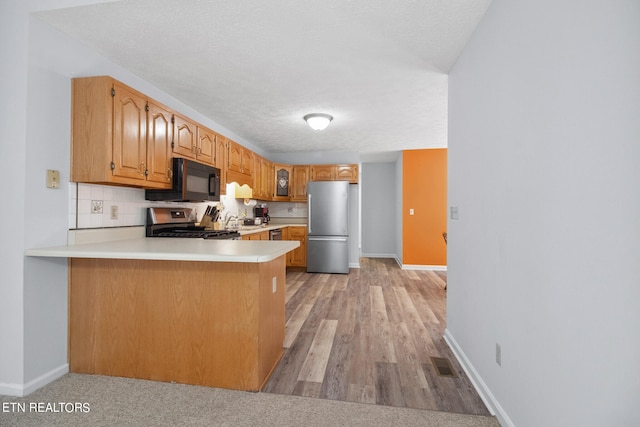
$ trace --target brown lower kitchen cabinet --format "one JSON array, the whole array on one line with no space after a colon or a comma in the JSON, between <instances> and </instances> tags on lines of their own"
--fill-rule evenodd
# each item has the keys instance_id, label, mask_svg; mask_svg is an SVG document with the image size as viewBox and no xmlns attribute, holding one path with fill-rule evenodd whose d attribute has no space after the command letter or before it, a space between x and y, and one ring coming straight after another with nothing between
<instances>
[{"instance_id":1,"label":"brown lower kitchen cabinet","mask_svg":"<svg viewBox=\"0 0 640 427\"><path fill-rule=\"evenodd\" d=\"M264 231L255 233L247 234L246 234L242 236L242 240L269 240L269 231Z\"/></svg>"},{"instance_id":2,"label":"brown lower kitchen cabinet","mask_svg":"<svg viewBox=\"0 0 640 427\"><path fill-rule=\"evenodd\" d=\"M252 391L260 390L282 356L285 327L285 254L262 263L188 261L133 259L70 259L69 276L69 368L71 372L106 375Z\"/></svg>"},{"instance_id":3,"label":"brown lower kitchen cabinet","mask_svg":"<svg viewBox=\"0 0 640 427\"><path fill-rule=\"evenodd\" d=\"M288 229L288 236L287 240L295 240L300 242L300 246L288 254L287 266L298 267L306 267L306 244L307 230L306 226L289 226Z\"/></svg>"}]
</instances>

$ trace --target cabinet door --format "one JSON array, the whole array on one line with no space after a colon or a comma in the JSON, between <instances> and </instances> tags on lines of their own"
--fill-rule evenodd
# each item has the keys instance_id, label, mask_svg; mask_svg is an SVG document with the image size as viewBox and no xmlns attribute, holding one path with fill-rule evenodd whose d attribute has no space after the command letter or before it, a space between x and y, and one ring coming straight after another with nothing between
<instances>
[{"instance_id":1,"label":"cabinet door","mask_svg":"<svg viewBox=\"0 0 640 427\"><path fill-rule=\"evenodd\" d=\"M228 140L228 147L227 166L229 171L243 172L242 168L243 156L243 147L233 141Z\"/></svg>"},{"instance_id":2,"label":"cabinet door","mask_svg":"<svg viewBox=\"0 0 640 427\"><path fill-rule=\"evenodd\" d=\"M192 122L177 114L174 114L174 126L173 153L190 158L196 158L196 138L197 126Z\"/></svg>"},{"instance_id":3,"label":"cabinet door","mask_svg":"<svg viewBox=\"0 0 640 427\"><path fill-rule=\"evenodd\" d=\"M254 183L254 197L263 200L271 200L269 189L270 188L271 174L270 162L261 156L254 155L254 164L255 166L253 171Z\"/></svg>"},{"instance_id":4,"label":"cabinet door","mask_svg":"<svg viewBox=\"0 0 640 427\"><path fill-rule=\"evenodd\" d=\"M336 171L335 165L311 165L311 181L330 181L335 179L335 169Z\"/></svg>"},{"instance_id":5,"label":"cabinet door","mask_svg":"<svg viewBox=\"0 0 640 427\"><path fill-rule=\"evenodd\" d=\"M145 180L146 162L146 136L147 124L146 99L136 92L116 82L114 86L115 95L114 100L113 153L113 159L112 172L114 176Z\"/></svg>"},{"instance_id":6,"label":"cabinet door","mask_svg":"<svg viewBox=\"0 0 640 427\"><path fill-rule=\"evenodd\" d=\"M296 240L300 242L300 246L291 252L289 254L289 265L291 266L306 267L306 238L307 234L306 231L306 227L299 227L295 226L293 227L289 227L289 240Z\"/></svg>"},{"instance_id":7,"label":"cabinet door","mask_svg":"<svg viewBox=\"0 0 640 427\"><path fill-rule=\"evenodd\" d=\"M294 165L292 169L293 180L291 200L298 202L307 202L307 190L306 192L307 183L309 180L310 170L310 166L306 165Z\"/></svg>"},{"instance_id":8,"label":"cabinet door","mask_svg":"<svg viewBox=\"0 0 640 427\"><path fill-rule=\"evenodd\" d=\"M254 153L251 151L241 146L242 170L243 174L251 175L253 174L254 164Z\"/></svg>"},{"instance_id":9,"label":"cabinet door","mask_svg":"<svg viewBox=\"0 0 640 427\"><path fill-rule=\"evenodd\" d=\"M335 180L345 180L351 183L358 184L358 165L354 164L348 165L336 165L336 175Z\"/></svg>"},{"instance_id":10,"label":"cabinet door","mask_svg":"<svg viewBox=\"0 0 640 427\"><path fill-rule=\"evenodd\" d=\"M150 101L148 103L147 128L147 181L160 184L158 188L170 188L172 181L172 162L171 147L173 126L171 121L172 117L172 112L160 105Z\"/></svg>"},{"instance_id":11,"label":"cabinet door","mask_svg":"<svg viewBox=\"0 0 640 427\"><path fill-rule=\"evenodd\" d=\"M200 161L207 164L214 165L214 158L215 142L216 136L214 132L206 128L201 126L197 126L196 158Z\"/></svg>"},{"instance_id":12,"label":"cabinet door","mask_svg":"<svg viewBox=\"0 0 640 427\"><path fill-rule=\"evenodd\" d=\"M274 196L274 200L281 201L290 201L291 188L292 168L290 165L275 164L274 167L275 167Z\"/></svg>"},{"instance_id":13,"label":"cabinet door","mask_svg":"<svg viewBox=\"0 0 640 427\"><path fill-rule=\"evenodd\" d=\"M253 183L252 187L253 191L253 198L259 199L263 199L264 193L263 195L264 184L262 180L263 175L262 174L262 167L264 159L258 155L254 155L254 162L255 164L253 170L254 171L253 178Z\"/></svg>"},{"instance_id":14,"label":"cabinet door","mask_svg":"<svg viewBox=\"0 0 640 427\"><path fill-rule=\"evenodd\" d=\"M262 197L266 200L272 200L273 198L272 184L273 182L271 178L273 175L273 170L272 163L266 159L262 158L261 160L260 175L261 176L260 180L262 187L261 191Z\"/></svg>"},{"instance_id":15,"label":"cabinet door","mask_svg":"<svg viewBox=\"0 0 640 427\"><path fill-rule=\"evenodd\" d=\"M220 177L220 191L222 195L226 195L226 180L227 158L227 141L225 137L216 133L215 144L215 159L214 163L215 167L219 168L221 172Z\"/></svg>"}]
</instances>

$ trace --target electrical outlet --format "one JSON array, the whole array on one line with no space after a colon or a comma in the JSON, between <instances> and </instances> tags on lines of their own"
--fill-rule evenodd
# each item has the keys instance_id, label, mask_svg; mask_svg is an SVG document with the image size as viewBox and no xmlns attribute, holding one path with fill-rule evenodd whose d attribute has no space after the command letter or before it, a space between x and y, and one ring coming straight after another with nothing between
<instances>
[{"instance_id":1,"label":"electrical outlet","mask_svg":"<svg viewBox=\"0 0 640 427\"><path fill-rule=\"evenodd\" d=\"M495 352L495 356L496 362L500 367L501 365L501 347L499 343L496 343Z\"/></svg>"},{"instance_id":2,"label":"electrical outlet","mask_svg":"<svg viewBox=\"0 0 640 427\"><path fill-rule=\"evenodd\" d=\"M409 215L414 215L414 209L412 208L410 209L409 210Z\"/></svg>"},{"instance_id":3,"label":"electrical outlet","mask_svg":"<svg viewBox=\"0 0 640 427\"><path fill-rule=\"evenodd\" d=\"M91 213L94 214L102 214L103 212L103 201L101 200L92 200L91 203Z\"/></svg>"},{"instance_id":4,"label":"electrical outlet","mask_svg":"<svg viewBox=\"0 0 640 427\"><path fill-rule=\"evenodd\" d=\"M118 206L116 205L112 205L110 209L110 219L113 220L117 220L118 218Z\"/></svg>"}]
</instances>

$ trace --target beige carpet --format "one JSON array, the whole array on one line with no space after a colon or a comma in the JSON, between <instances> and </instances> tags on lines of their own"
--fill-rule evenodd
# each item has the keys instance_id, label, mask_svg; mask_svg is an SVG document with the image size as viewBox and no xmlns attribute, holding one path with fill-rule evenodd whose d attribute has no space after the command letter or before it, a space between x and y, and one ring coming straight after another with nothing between
<instances>
[{"instance_id":1,"label":"beige carpet","mask_svg":"<svg viewBox=\"0 0 640 427\"><path fill-rule=\"evenodd\" d=\"M495 417L478 416L361 404L263 393L254 393L185 385L92 375L69 374L23 398L1 396L0 426L223 426L426 426L449 427L500 427Z\"/></svg>"}]
</instances>

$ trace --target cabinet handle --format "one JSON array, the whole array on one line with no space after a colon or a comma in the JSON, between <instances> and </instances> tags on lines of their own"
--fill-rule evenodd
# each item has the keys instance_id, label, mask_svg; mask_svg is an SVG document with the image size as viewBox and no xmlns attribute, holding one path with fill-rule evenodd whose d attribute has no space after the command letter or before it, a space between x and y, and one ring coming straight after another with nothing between
<instances>
[{"instance_id":1,"label":"cabinet handle","mask_svg":"<svg viewBox=\"0 0 640 427\"><path fill-rule=\"evenodd\" d=\"M139 166L138 173L143 176L145 175L145 169L146 171L145 163L143 162L141 162Z\"/></svg>"},{"instance_id":2,"label":"cabinet handle","mask_svg":"<svg viewBox=\"0 0 640 427\"><path fill-rule=\"evenodd\" d=\"M171 181L172 179L173 172L171 168L167 168L167 172L166 176L168 181Z\"/></svg>"},{"instance_id":3,"label":"cabinet handle","mask_svg":"<svg viewBox=\"0 0 640 427\"><path fill-rule=\"evenodd\" d=\"M192 154L196 154L197 149L196 146L192 145L192 149L191 150Z\"/></svg>"}]
</instances>

